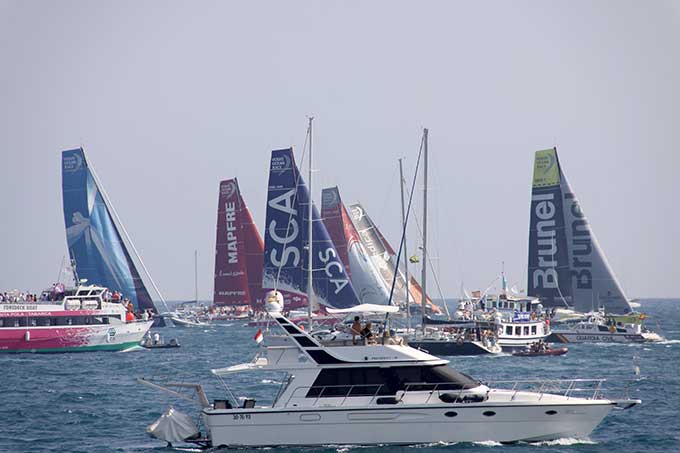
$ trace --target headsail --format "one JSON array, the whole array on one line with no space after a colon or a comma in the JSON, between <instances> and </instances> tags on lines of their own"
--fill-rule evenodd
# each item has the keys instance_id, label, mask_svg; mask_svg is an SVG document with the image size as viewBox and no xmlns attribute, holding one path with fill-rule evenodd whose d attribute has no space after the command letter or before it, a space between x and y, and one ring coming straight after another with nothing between
<instances>
[{"instance_id":1,"label":"headsail","mask_svg":"<svg viewBox=\"0 0 680 453\"><path fill-rule=\"evenodd\" d=\"M262 305L263 293L261 285L262 281L262 259L264 248L263 241L253 221L252 216L240 193L237 178L220 182L218 205L218 213L216 239L216 249L213 304L219 306L249 305L254 308Z\"/></svg>"},{"instance_id":2,"label":"headsail","mask_svg":"<svg viewBox=\"0 0 680 453\"><path fill-rule=\"evenodd\" d=\"M75 263L78 277L87 279L89 283L106 286L112 291L119 291L126 297L130 299L136 309L156 309L114 221L110 211L85 158L83 148L62 151L62 182L64 215L68 247L70 256Z\"/></svg>"},{"instance_id":3,"label":"headsail","mask_svg":"<svg viewBox=\"0 0 680 453\"><path fill-rule=\"evenodd\" d=\"M295 163L292 148L272 151L270 166L265 231L265 247L263 277L263 289L277 289L283 293L288 308L306 306L306 296L308 260L306 250L308 243L308 205L311 201L309 191ZM339 256L315 207L312 215L313 237L313 268L312 284L315 298L313 302L334 308L347 308L360 303Z\"/></svg>"},{"instance_id":4,"label":"headsail","mask_svg":"<svg viewBox=\"0 0 680 453\"><path fill-rule=\"evenodd\" d=\"M586 312L603 306L608 313L626 314L632 310L600 247L560 165L556 149L537 151L535 156L530 218L527 295L539 297L546 306L573 306L576 310Z\"/></svg>"},{"instance_id":5,"label":"headsail","mask_svg":"<svg viewBox=\"0 0 680 453\"><path fill-rule=\"evenodd\" d=\"M322 189L322 208L321 212L324 223L335 246L362 304L375 304L386 305L389 300L389 294L390 288L386 286L378 271L370 260L347 211L342 201L337 187Z\"/></svg>"},{"instance_id":6,"label":"headsail","mask_svg":"<svg viewBox=\"0 0 680 453\"><path fill-rule=\"evenodd\" d=\"M405 278L397 264L394 250L384 237L360 203L355 203L350 206L353 222L370 259L377 270L384 284L390 291L395 274L396 278L392 304L403 306L406 304L405 287ZM420 306L422 299L422 289L415 279L410 278L409 285L409 292L411 296L411 301ZM428 306L436 312L441 311L427 297Z\"/></svg>"}]
</instances>

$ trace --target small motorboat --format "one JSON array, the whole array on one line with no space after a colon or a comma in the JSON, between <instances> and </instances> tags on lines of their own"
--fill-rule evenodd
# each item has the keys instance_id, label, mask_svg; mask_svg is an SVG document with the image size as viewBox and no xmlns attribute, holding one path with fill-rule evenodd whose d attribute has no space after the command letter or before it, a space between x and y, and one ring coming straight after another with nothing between
<instances>
[{"instance_id":1,"label":"small motorboat","mask_svg":"<svg viewBox=\"0 0 680 453\"><path fill-rule=\"evenodd\" d=\"M158 333L154 333L153 335L147 336L144 338L140 344L143 347L149 349L154 349L177 348L181 346L177 339L173 338L166 342L162 339Z\"/></svg>"},{"instance_id":2,"label":"small motorboat","mask_svg":"<svg viewBox=\"0 0 680 453\"><path fill-rule=\"evenodd\" d=\"M533 349L529 348L524 350L513 352L512 356L557 356L566 354L569 348L565 347L555 348L547 347L544 349Z\"/></svg>"}]
</instances>

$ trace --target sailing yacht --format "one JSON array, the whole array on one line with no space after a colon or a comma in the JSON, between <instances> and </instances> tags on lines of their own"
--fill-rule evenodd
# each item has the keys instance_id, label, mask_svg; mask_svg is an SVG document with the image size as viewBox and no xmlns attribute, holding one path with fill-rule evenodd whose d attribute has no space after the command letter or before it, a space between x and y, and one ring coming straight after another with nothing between
<instances>
[{"instance_id":1,"label":"sailing yacht","mask_svg":"<svg viewBox=\"0 0 680 453\"><path fill-rule=\"evenodd\" d=\"M265 306L272 321L282 329L283 335L268 334L261 349L251 362L212 370L224 383L233 373L280 372L287 376L271 405L258 405L255 399L245 398L241 404L227 384L227 398L209 401L199 384L161 383L141 378L140 383L172 392L173 385L195 389L205 432L201 437L186 415L168 412L148 429L151 434L164 440L193 442L204 446L247 448L283 446L364 445L416 444L437 442L522 441L528 442L588 436L612 409L627 409L639 404L640 400L606 398L602 390L603 380L520 381L508 382L496 387L473 378L448 366L448 361L405 345L354 345L346 342L336 346L325 345L298 327L282 314L283 298L281 293L271 291Z\"/></svg>"},{"instance_id":2,"label":"sailing yacht","mask_svg":"<svg viewBox=\"0 0 680 453\"><path fill-rule=\"evenodd\" d=\"M83 148L62 151L62 185L64 217L69 254L78 278L85 279L90 283L106 287L113 292L119 292L132 303L136 312L149 310L154 313L155 325L160 326L165 325L146 287L135 262L132 258L133 254L155 290L166 310L169 311L163 297L144 264L91 165L86 159Z\"/></svg>"},{"instance_id":3,"label":"sailing yacht","mask_svg":"<svg viewBox=\"0 0 680 453\"><path fill-rule=\"evenodd\" d=\"M589 313L588 319L569 325L553 325L553 339L566 341L601 342L617 342L660 341L662 337L642 328L643 315L635 313L619 282L615 276L569 183L561 166L556 148L537 151L535 155L530 217L527 294L540 298L544 306L555 309L565 307L584 313ZM607 321L607 317L597 315L601 308L608 315L624 315L631 322Z\"/></svg>"}]
</instances>

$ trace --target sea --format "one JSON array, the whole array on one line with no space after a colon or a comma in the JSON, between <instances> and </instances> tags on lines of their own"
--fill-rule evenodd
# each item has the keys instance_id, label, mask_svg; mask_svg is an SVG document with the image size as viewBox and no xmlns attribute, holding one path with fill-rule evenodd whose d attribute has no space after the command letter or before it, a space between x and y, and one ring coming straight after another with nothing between
<instances>
[{"instance_id":1,"label":"sea","mask_svg":"<svg viewBox=\"0 0 680 453\"><path fill-rule=\"evenodd\" d=\"M249 361L259 348L252 338L258 329L237 322L226 322L205 328L158 328L164 339L177 338L182 347L176 349L52 354L0 354L0 452L164 452L201 451L193 446L170 446L147 435L145 429L171 406L192 416L198 415L198 406L139 384L137 378L146 377L204 384L209 399L224 397L226 390L210 373L211 369ZM489 357L453 357L450 362L453 367L481 380L552 378L604 378L630 381L629 396L643 400L641 405L625 411L613 411L588 439L568 438L534 444L503 445L493 442L447 444L439 443L401 447L353 447L341 445L300 449L309 452L474 452L672 452L680 451L680 299L643 299L639 310L648 314L647 326L661 333L667 340L659 344L631 345L599 344L570 345L568 354L558 357L515 357L508 355ZM282 376L276 373L235 375L224 381L237 397L253 397L260 403L271 402L282 382ZM273 448L274 453L298 450L287 448Z\"/></svg>"}]
</instances>

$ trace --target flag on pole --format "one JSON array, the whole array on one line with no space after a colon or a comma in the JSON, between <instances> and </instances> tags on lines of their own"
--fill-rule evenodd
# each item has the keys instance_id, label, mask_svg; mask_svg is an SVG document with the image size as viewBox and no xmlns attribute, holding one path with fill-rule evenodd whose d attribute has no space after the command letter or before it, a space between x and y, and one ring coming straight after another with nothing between
<instances>
[{"instance_id":1,"label":"flag on pole","mask_svg":"<svg viewBox=\"0 0 680 453\"><path fill-rule=\"evenodd\" d=\"M263 341L263 334L261 329L258 329L258 331L255 335L254 337L254 341L259 344L260 343Z\"/></svg>"}]
</instances>

